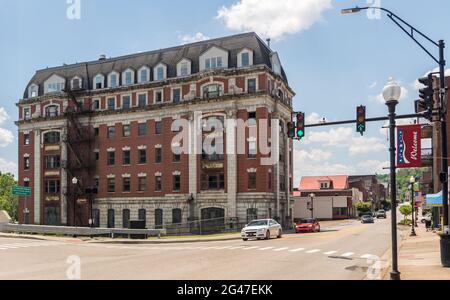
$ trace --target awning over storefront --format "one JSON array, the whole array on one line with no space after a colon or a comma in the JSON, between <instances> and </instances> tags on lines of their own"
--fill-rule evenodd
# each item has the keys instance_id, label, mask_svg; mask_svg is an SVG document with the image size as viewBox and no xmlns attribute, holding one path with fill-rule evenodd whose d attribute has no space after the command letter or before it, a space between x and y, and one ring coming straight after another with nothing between
<instances>
[{"instance_id":1,"label":"awning over storefront","mask_svg":"<svg viewBox=\"0 0 450 300\"><path fill-rule=\"evenodd\" d=\"M431 208L432 207L442 207L443 205L443 201L442 192L435 194L426 195L426 201L427 207Z\"/></svg>"}]
</instances>

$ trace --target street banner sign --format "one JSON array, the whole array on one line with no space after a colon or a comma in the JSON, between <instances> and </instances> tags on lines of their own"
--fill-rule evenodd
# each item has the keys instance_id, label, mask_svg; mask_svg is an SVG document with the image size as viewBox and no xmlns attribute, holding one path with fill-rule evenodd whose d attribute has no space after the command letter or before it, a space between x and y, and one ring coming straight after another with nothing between
<instances>
[{"instance_id":1,"label":"street banner sign","mask_svg":"<svg viewBox=\"0 0 450 300\"><path fill-rule=\"evenodd\" d=\"M31 196L31 188L27 187L19 186L14 186L12 189L12 194L15 196Z\"/></svg>"},{"instance_id":2,"label":"street banner sign","mask_svg":"<svg viewBox=\"0 0 450 300\"><path fill-rule=\"evenodd\" d=\"M421 125L409 125L405 126L397 126L397 168L417 168L421 167L422 163L421 154L421 137L422 133Z\"/></svg>"}]
</instances>

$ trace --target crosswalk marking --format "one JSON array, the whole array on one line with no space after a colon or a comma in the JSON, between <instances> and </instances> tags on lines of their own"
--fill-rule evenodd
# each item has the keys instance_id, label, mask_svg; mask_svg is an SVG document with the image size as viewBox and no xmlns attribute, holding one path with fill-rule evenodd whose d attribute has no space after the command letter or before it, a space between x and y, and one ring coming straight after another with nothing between
<instances>
[{"instance_id":1,"label":"crosswalk marking","mask_svg":"<svg viewBox=\"0 0 450 300\"><path fill-rule=\"evenodd\" d=\"M344 257L350 257L354 255L356 253L350 252L346 253L345 253L340 256Z\"/></svg>"},{"instance_id":2,"label":"crosswalk marking","mask_svg":"<svg viewBox=\"0 0 450 300\"><path fill-rule=\"evenodd\" d=\"M330 251L323 254L327 255L331 255L337 253L337 251Z\"/></svg>"},{"instance_id":3,"label":"crosswalk marking","mask_svg":"<svg viewBox=\"0 0 450 300\"><path fill-rule=\"evenodd\" d=\"M267 247L263 248L257 250L262 251L273 249L275 247Z\"/></svg>"},{"instance_id":4,"label":"crosswalk marking","mask_svg":"<svg viewBox=\"0 0 450 300\"><path fill-rule=\"evenodd\" d=\"M321 251L320 249L315 249L313 250L308 251L305 253L312 254L317 253Z\"/></svg>"},{"instance_id":5,"label":"crosswalk marking","mask_svg":"<svg viewBox=\"0 0 450 300\"><path fill-rule=\"evenodd\" d=\"M230 250L234 250L246 248L243 246L237 246L239 247L234 247L228 249Z\"/></svg>"},{"instance_id":6,"label":"crosswalk marking","mask_svg":"<svg viewBox=\"0 0 450 300\"><path fill-rule=\"evenodd\" d=\"M299 252L305 250L304 248L300 248L296 249L290 250L290 252Z\"/></svg>"},{"instance_id":7,"label":"crosswalk marking","mask_svg":"<svg viewBox=\"0 0 450 300\"><path fill-rule=\"evenodd\" d=\"M277 248L279 249L275 249L273 250L277 252L281 251L289 249L290 248Z\"/></svg>"},{"instance_id":8,"label":"crosswalk marking","mask_svg":"<svg viewBox=\"0 0 450 300\"><path fill-rule=\"evenodd\" d=\"M260 248L256 246L252 246L254 247L249 247L242 249L245 250L250 250Z\"/></svg>"}]
</instances>

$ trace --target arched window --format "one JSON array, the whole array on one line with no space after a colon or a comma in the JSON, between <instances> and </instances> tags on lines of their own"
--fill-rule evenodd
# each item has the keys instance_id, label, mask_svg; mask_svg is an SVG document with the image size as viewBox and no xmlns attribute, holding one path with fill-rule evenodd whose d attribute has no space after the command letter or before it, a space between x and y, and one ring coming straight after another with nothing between
<instances>
[{"instance_id":1,"label":"arched window","mask_svg":"<svg viewBox=\"0 0 450 300\"><path fill-rule=\"evenodd\" d=\"M50 117L55 117L59 116L59 107L56 105L50 105L52 106L47 106L45 109L45 117L49 118Z\"/></svg>"},{"instance_id":2,"label":"arched window","mask_svg":"<svg viewBox=\"0 0 450 300\"><path fill-rule=\"evenodd\" d=\"M33 98L38 96L39 89L38 85L34 84L32 84L29 88L29 98Z\"/></svg>"},{"instance_id":3,"label":"arched window","mask_svg":"<svg viewBox=\"0 0 450 300\"><path fill-rule=\"evenodd\" d=\"M48 132L44 134L44 144L56 144L60 143L60 132L54 131L56 132Z\"/></svg>"},{"instance_id":4,"label":"arched window","mask_svg":"<svg viewBox=\"0 0 450 300\"><path fill-rule=\"evenodd\" d=\"M219 97L223 95L223 89L222 85L218 84L212 84L205 86L203 89L203 98L210 99L218 98Z\"/></svg>"},{"instance_id":5,"label":"arched window","mask_svg":"<svg viewBox=\"0 0 450 300\"><path fill-rule=\"evenodd\" d=\"M104 76L100 74L96 76L95 75L94 82L94 89L103 89L104 87Z\"/></svg>"}]
</instances>

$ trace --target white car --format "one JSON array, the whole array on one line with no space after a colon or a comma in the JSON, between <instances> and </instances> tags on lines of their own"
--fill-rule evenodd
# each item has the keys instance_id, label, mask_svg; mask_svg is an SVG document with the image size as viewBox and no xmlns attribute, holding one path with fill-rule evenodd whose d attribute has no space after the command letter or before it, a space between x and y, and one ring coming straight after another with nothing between
<instances>
[{"instance_id":1,"label":"white car","mask_svg":"<svg viewBox=\"0 0 450 300\"><path fill-rule=\"evenodd\" d=\"M248 241L250 238L263 239L269 240L271 238L282 238L282 228L279 223L272 219L263 219L261 220L255 220L249 223L246 227L242 229L241 234L243 241Z\"/></svg>"}]
</instances>

